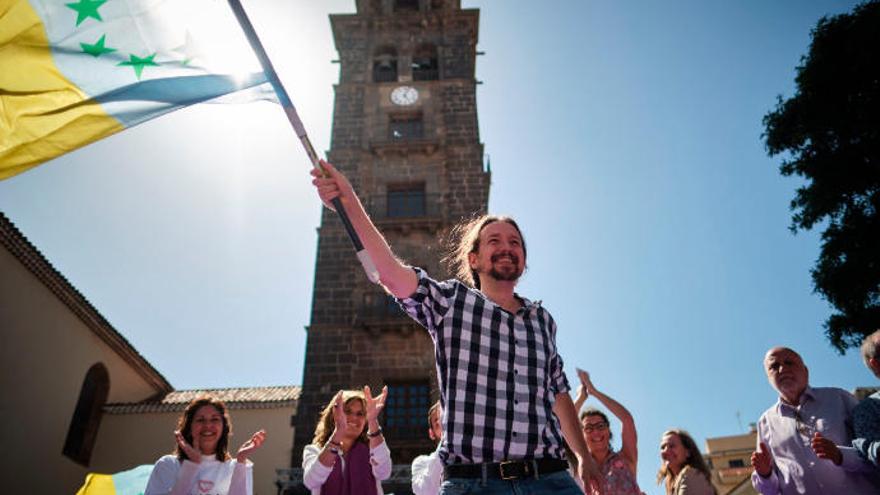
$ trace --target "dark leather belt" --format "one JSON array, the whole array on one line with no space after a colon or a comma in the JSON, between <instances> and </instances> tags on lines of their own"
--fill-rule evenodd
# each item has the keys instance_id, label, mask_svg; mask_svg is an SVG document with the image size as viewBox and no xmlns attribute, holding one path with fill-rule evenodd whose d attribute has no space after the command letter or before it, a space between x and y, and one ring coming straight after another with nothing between
<instances>
[{"instance_id":1,"label":"dark leather belt","mask_svg":"<svg viewBox=\"0 0 880 495\"><path fill-rule=\"evenodd\" d=\"M482 478L485 465L485 474L487 479L515 480L563 471L569 469L569 463L563 460L544 458L540 459L507 461L496 463L472 464L453 464L444 467L444 479L455 478Z\"/></svg>"}]
</instances>

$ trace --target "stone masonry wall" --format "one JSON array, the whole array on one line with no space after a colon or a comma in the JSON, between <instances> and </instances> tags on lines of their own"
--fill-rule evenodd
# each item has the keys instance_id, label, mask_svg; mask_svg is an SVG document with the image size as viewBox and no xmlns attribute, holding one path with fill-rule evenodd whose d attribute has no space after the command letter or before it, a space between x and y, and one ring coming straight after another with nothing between
<instances>
[{"instance_id":1,"label":"stone masonry wall","mask_svg":"<svg viewBox=\"0 0 880 495\"><path fill-rule=\"evenodd\" d=\"M424 267L438 280L449 276L440 266L441 239L460 218L486 211L490 178L483 166L483 150L477 124L474 66L478 10L461 10L457 1L434 2L445 7L397 17L383 14L359 1L358 14L331 15L335 42L340 55L340 83L336 86L331 148L327 158L348 176L366 207L387 197L389 187L423 183L427 199L435 203L423 218L377 218L377 224L394 250L406 261ZM430 382L433 400L438 396L433 344L427 332L405 316L373 314L369 305L385 300L381 288L368 283L337 215L325 208L319 228L312 309L306 347L303 389L297 412L292 466L300 466L303 447L311 442L318 416L337 390L371 385L376 392L386 383L421 379ZM389 112L401 110L387 102L388 91L401 84L415 85L422 96L416 109L424 119L425 137L413 142L390 142L387 129ZM438 46L440 80L411 82L409 67L412 50L425 41ZM372 53L378 47L391 45L397 49L400 82L372 83ZM414 456L434 449L426 433L418 437L395 438L391 431L386 437L396 464L408 464Z\"/></svg>"}]
</instances>

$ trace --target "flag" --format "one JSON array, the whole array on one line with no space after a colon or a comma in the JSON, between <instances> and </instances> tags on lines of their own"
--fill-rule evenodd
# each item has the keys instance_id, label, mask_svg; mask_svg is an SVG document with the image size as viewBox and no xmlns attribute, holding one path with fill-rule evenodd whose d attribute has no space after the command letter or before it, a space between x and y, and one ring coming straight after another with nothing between
<instances>
[{"instance_id":1,"label":"flag","mask_svg":"<svg viewBox=\"0 0 880 495\"><path fill-rule=\"evenodd\" d=\"M217 0L3 0L0 4L0 180L13 176L52 158L173 110L248 88L266 88L265 96L271 91L255 57L227 5Z\"/></svg>"},{"instance_id":2,"label":"flag","mask_svg":"<svg viewBox=\"0 0 880 495\"><path fill-rule=\"evenodd\" d=\"M130 470L117 473L112 475L89 473L86 477L85 483L76 493L76 495L143 495L154 465L142 465Z\"/></svg>"}]
</instances>

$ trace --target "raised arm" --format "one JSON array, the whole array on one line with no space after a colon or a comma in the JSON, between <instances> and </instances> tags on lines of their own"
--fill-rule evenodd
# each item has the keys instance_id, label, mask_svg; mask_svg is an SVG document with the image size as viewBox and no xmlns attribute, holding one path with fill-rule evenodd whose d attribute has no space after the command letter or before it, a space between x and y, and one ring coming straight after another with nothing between
<instances>
[{"instance_id":1,"label":"raised arm","mask_svg":"<svg viewBox=\"0 0 880 495\"><path fill-rule=\"evenodd\" d=\"M581 410L588 396L588 394L585 386L582 382L578 387L577 394L573 404L577 415L580 415Z\"/></svg>"},{"instance_id":2,"label":"raised arm","mask_svg":"<svg viewBox=\"0 0 880 495\"><path fill-rule=\"evenodd\" d=\"M561 392L555 395L553 410L559 421L565 441L578 458L578 474L582 479L585 492L602 495L603 478L588 450L579 426L577 415L570 395L566 392Z\"/></svg>"},{"instance_id":3,"label":"raised arm","mask_svg":"<svg viewBox=\"0 0 880 495\"><path fill-rule=\"evenodd\" d=\"M326 174L312 168L313 182L323 203L332 210L331 201L338 196L349 217L353 226L371 257L379 273L380 283L393 295L400 298L404 298L413 294L417 286L417 276L411 268L401 262L394 254L384 238L375 226L369 217L347 178L330 164L322 160L321 164Z\"/></svg>"},{"instance_id":4,"label":"raised arm","mask_svg":"<svg viewBox=\"0 0 880 495\"><path fill-rule=\"evenodd\" d=\"M265 440L266 436L265 430L259 430L248 440L240 447L235 457L236 461L231 479L228 495L252 495L253 491L252 484L252 476L249 472L248 460L249 456L261 446Z\"/></svg>"},{"instance_id":5,"label":"raised arm","mask_svg":"<svg viewBox=\"0 0 880 495\"><path fill-rule=\"evenodd\" d=\"M592 395L597 399L613 414L622 422L622 446L620 455L629 461L634 472L636 471L638 458L637 439L637 433L634 420L630 412L620 403L596 389L592 383L589 374L582 370L578 369L577 372L582 385L588 394Z\"/></svg>"}]
</instances>

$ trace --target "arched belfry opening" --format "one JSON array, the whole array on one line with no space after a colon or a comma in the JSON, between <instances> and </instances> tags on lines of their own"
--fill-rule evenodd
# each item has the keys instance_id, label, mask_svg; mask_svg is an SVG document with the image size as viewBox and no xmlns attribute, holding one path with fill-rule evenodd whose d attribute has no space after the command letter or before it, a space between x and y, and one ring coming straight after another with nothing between
<instances>
[{"instance_id":1,"label":"arched belfry opening","mask_svg":"<svg viewBox=\"0 0 880 495\"><path fill-rule=\"evenodd\" d=\"M398 58L397 51L394 47L388 46L383 46L376 50L373 57L373 82L396 82L398 79Z\"/></svg>"},{"instance_id":2,"label":"arched belfry opening","mask_svg":"<svg viewBox=\"0 0 880 495\"><path fill-rule=\"evenodd\" d=\"M413 80L418 81L430 81L439 79L439 67L437 49L436 45L429 43L423 43L417 47L412 56L412 72Z\"/></svg>"}]
</instances>

